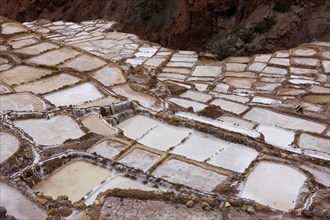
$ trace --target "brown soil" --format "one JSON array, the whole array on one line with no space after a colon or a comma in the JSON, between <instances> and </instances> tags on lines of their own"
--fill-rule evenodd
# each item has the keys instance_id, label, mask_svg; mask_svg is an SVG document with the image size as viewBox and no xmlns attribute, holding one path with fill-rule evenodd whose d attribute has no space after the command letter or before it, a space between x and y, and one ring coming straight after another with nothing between
<instances>
[{"instance_id":1,"label":"brown soil","mask_svg":"<svg viewBox=\"0 0 330 220\"><path fill-rule=\"evenodd\" d=\"M21 21L30 21L42 18L53 20L81 21L102 18L119 22L122 31L134 33L145 39L157 42L164 46L176 49L186 49L198 51L210 51L218 55L220 59L233 55L244 55L259 52L264 52L293 47L299 44L315 40L324 41L330 41L330 12L330 2L326 0L271 0L173 0L169 1L157 0L100 0L96 1L82 0L37 0L33 1L25 0L2 0L0 11L0 15Z\"/></svg>"}]
</instances>

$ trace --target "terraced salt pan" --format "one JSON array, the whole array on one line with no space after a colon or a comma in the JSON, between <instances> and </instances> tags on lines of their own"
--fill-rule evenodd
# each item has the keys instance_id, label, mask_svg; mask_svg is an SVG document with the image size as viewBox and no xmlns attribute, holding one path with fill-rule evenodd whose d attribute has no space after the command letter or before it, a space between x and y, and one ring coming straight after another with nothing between
<instances>
[{"instance_id":1,"label":"terraced salt pan","mask_svg":"<svg viewBox=\"0 0 330 220\"><path fill-rule=\"evenodd\" d=\"M123 150L127 147L127 145L123 143L114 140L108 139L110 140L105 140L101 142L96 144L87 150L87 152L92 153L96 153L101 156L111 159L117 155Z\"/></svg>"},{"instance_id":2,"label":"terraced salt pan","mask_svg":"<svg viewBox=\"0 0 330 220\"><path fill-rule=\"evenodd\" d=\"M264 125L269 125L278 126L289 129L298 130L302 130L312 132L320 133L325 130L326 126L325 125L314 122L299 118L282 114L265 109L256 107L254 107L244 115L244 118Z\"/></svg>"},{"instance_id":3,"label":"terraced salt pan","mask_svg":"<svg viewBox=\"0 0 330 220\"><path fill-rule=\"evenodd\" d=\"M35 143L48 146L62 144L65 140L70 139L75 139L80 137L84 135L77 123L73 119L68 116L64 115L59 115L48 119L27 119L14 121L14 125L22 129L29 135L32 137Z\"/></svg>"},{"instance_id":4,"label":"terraced salt pan","mask_svg":"<svg viewBox=\"0 0 330 220\"><path fill-rule=\"evenodd\" d=\"M304 183L306 179L305 175L292 168L288 166L283 165L270 162L260 162L253 171L249 174L240 196L244 198L255 200L257 202L271 207L283 211L288 211L295 207L295 202L299 194L299 192Z\"/></svg>"},{"instance_id":5,"label":"terraced salt pan","mask_svg":"<svg viewBox=\"0 0 330 220\"><path fill-rule=\"evenodd\" d=\"M19 148L20 143L18 139L13 135L9 133L5 132L0 132L0 163L4 162L6 160L14 154Z\"/></svg>"},{"instance_id":6,"label":"terraced salt pan","mask_svg":"<svg viewBox=\"0 0 330 220\"><path fill-rule=\"evenodd\" d=\"M230 101L229 101L222 99L217 99L213 101L212 102L211 104L219 106L222 109L226 111L232 112L236 114L240 114L247 110L248 108L249 107L238 103L237 103Z\"/></svg>"},{"instance_id":7,"label":"terraced salt pan","mask_svg":"<svg viewBox=\"0 0 330 220\"><path fill-rule=\"evenodd\" d=\"M44 101L30 93L25 92L23 93L17 93L5 95L2 95L0 99L0 112L3 111L41 111L45 109L46 109L46 105Z\"/></svg>"},{"instance_id":8,"label":"terraced salt pan","mask_svg":"<svg viewBox=\"0 0 330 220\"><path fill-rule=\"evenodd\" d=\"M25 39L14 41L9 42L8 44L12 46L13 49L17 49L21 48L25 46L28 46L34 44L38 42L38 40L34 38L27 38L29 39Z\"/></svg>"},{"instance_id":9,"label":"terraced salt pan","mask_svg":"<svg viewBox=\"0 0 330 220\"><path fill-rule=\"evenodd\" d=\"M27 58L27 62L36 64L40 65L51 66L55 66L67 60L68 59L73 58L79 54L80 53L76 51L71 49L63 48L59 48L61 49L58 49L46 52L36 57L35 57L28 59Z\"/></svg>"},{"instance_id":10,"label":"terraced salt pan","mask_svg":"<svg viewBox=\"0 0 330 220\"><path fill-rule=\"evenodd\" d=\"M29 91L37 94L41 94L53 91L65 86L71 85L76 83L80 81L80 79L74 76L64 73L61 74L45 78L40 80L25 84L14 87L14 88L16 92Z\"/></svg>"},{"instance_id":11,"label":"terraced salt pan","mask_svg":"<svg viewBox=\"0 0 330 220\"><path fill-rule=\"evenodd\" d=\"M102 66L106 65L106 62L98 58L87 55L81 55L77 57L68 61L67 61L59 67L65 67L73 69L79 71L79 72L90 71L100 68Z\"/></svg>"},{"instance_id":12,"label":"terraced salt pan","mask_svg":"<svg viewBox=\"0 0 330 220\"><path fill-rule=\"evenodd\" d=\"M292 148L291 144L292 144L295 138L295 132L289 131L278 127L272 126L263 125L259 125L257 128L258 131L263 134L266 142L272 145L283 148L287 149L288 148Z\"/></svg>"},{"instance_id":13,"label":"terraced salt pan","mask_svg":"<svg viewBox=\"0 0 330 220\"><path fill-rule=\"evenodd\" d=\"M160 190L155 188L145 185L135 180L128 178L120 176L115 176L113 177L112 177L103 184L89 195L84 201L86 205L90 205L94 202L97 197L98 194L105 191L109 189L116 189L114 188L121 189L134 189L144 191L155 191Z\"/></svg>"},{"instance_id":14,"label":"terraced salt pan","mask_svg":"<svg viewBox=\"0 0 330 220\"><path fill-rule=\"evenodd\" d=\"M67 195L72 202L76 202L86 195L87 193L106 179L111 176L112 172L109 170L99 166L83 161L75 161L68 164L63 167L50 176L43 180L33 187L33 190L43 192L45 195L50 196L54 199L61 195Z\"/></svg>"},{"instance_id":15,"label":"terraced salt pan","mask_svg":"<svg viewBox=\"0 0 330 220\"><path fill-rule=\"evenodd\" d=\"M51 43L45 42L39 44L27 47L15 50L14 52L20 53L28 55L37 55L48 50L55 49L59 48L59 46Z\"/></svg>"},{"instance_id":16,"label":"terraced salt pan","mask_svg":"<svg viewBox=\"0 0 330 220\"><path fill-rule=\"evenodd\" d=\"M45 210L43 210L22 194L22 193L15 189L3 183L0 183L0 187L1 191L0 196L0 206L4 206L7 210L7 214L13 216L17 219L27 220L36 219L46 219L47 215Z\"/></svg>"},{"instance_id":17,"label":"terraced salt pan","mask_svg":"<svg viewBox=\"0 0 330 220\"><path fill-rule=\"evenodd\" d=\"M91 83L84 83L79 85L58 91L44 95L44 98L48 100L52 103L57 106L61 106L76 105L81 104L88 101L93 101L104 97L104 95Z\"/></svg>"},{"instance_id":18,"label":"terraced salt pan","mask_svg":"<svg viewBox=\"0 0 330 220\"><path fill-rule=\"evenodd\" d=\"M133 151L126 156L117 162L119 162L125 164L130 167L135 167L133 168L144 170L142 171L147 171L160 157L161 156L141 149L134 149Z\"/></svg>"},{"instance_id":19,"label":"terraced salt pan","mask_svg":"<svg viewBox=\"0 0 330 220\"><path fill-rule=\"evenodd\" d=\"M147 134L141 138L138 142L142 144L156 149L165 151L172 147L176 146L177 145L183 141L183 139L187 138L192 131L193 130L182 127L177 127L166 124L162 124L152 130ZM136 125L137 127L140 125Z\"/></svg>"},{"instance_id":20,"label":"terraced salt pan","mask_svg":"<svg viewBox=\"0 0 330 220\"><path fill-rule=\"evenodd\" d=\"M117 84L124 83L126 80L123 75L121 70L119 69L120 68L107 66L89 75L100 82L104 85L107 86L111 86Z\"/></svg>"},{"instance_id":21,"label":"terraced salt pan","mask_svg":"<svg viewBox=\"0 0 330 220\"><path fill-rule=\"evenodd\" d=\"M193 71L192 76L196 76L209 77L216 77L221 73L222 69L222 67L216 66L196 66L195 70Z\"/></svg>"},{"instance_id":22,"label":"terraced salt pan","mask_svg":"<svg viewBox=\"0 0 330 220\"><path fill-rule=\"evenodd\" d=\"M299 139L298 146L303 149L307 149L314 150L330 154L330 143L329 139L318 137L312 135L306 134L301 134L300 138Z\"/></svg>"},{"instance_id":23,"label":"terraced salt pan","mask_svg":"<svg viewBox=\"0 0 330 220\"><path fill-rule=\"evenodd\" d=\"M187 108L192 107L194 111L195 112L203 110L203 109L208 106L207 105L199 102L193 101L187 99L175 98L171 98L167 100L175 104L184 108Z\"/></svg>"},{"instance_id":24,"label":"terraced salt pan","mask_svg":"<svg viewBox=\"0 0 330 220\"><path fill-rule=\"evenodd\" d=\"M255 81L256 81L255 79L247 78L242 78L230 77L226 77L223 81L223 82L236 88L250 89Z\"/></svg>"},{"instance_id":25,"label":"terraced salt pan","mask_svg":"<svg viewBox=\"0 0 330 220\"><path fill-rule=\"evenodd\" d=\"M190 159L191 159L199 161L203 161L207 159L212 156L220 150L222 146L227 144L227 142L223 140L217 138L211 135L204 133L196 131L192 131L194 132L189 136L187 140L175 147L171 152L172 153L184 156Z\"/></svg>"},{"instance_id":26,"label":"terraced salt pan","mask_svg":"<svg viewBox=\"0 0 330 220\"><path fill-rule=\"evenodd\" d=\"M137 92L130 88L129 85L125 84L117 86L116 86L111 89L117 94L125 97L129 100L135 100L139 102L141 104L146 107L150 107L156 103L156 99L153 97L149 95L143 93Z\"/></svg>"},{"instance_id":27,"label":"terraced salt pan","mask_svg":"<svg viewBox=\"0 0 330 220\"><path fill-rule=\"evenodd\" d=\"M84 116L81 120L84 126L88 128L91 132L105 136L110 136L115 134L117 130L108 125L106 121L99 115L93 114L90 115Z\"/></svg>"},{"instance_id":28,"label":"terraced salt pan","mask_svg":"<svg viewBox=\"0 0 330 220\"><path fill-rule=\"evenodd\" d=\"M207 163L220 167L231 170L233 171L242 173L258 155L258 152L254 149L241 144L232 143L228 141L226 145L222 145L220 149Z\"/></svg>"},{"instance_id":29,"label":"terraced salt pan","mask_svg":"<svg viewBox=\"0 0 330 220\"><path fill-rule=\"evenodd\" d=\"M110 96L103 98L93 101L83 104L75 106L78 108L86 108L98 106L103 106L110 105L120 102L120 100L114 97Z\"/></svg>"},{"instance_id":30,"label":"terraced salt pan","mask_svg":"<svg viewBox=\"0 0 330 220\"><path fill-rule=\"evenodd\" d=\"M212 119L185 112L179 112L175 114L177 116L191 120L197 121L203 123L211 125L215 127L219 128L238 133L252 137L257 138L261 137L260 136L260 133L256 131L251 129L244 126L238 126L234 123L230 122L225 122L217 120L212 120Z\"/></svg>"},{"instance_id":31,"label":"terraced salt pan","mask_svg":"<svg viewBox=\"0 0 330 220\"><path fill-rule=\"evenodd\" d=\"M19 33L26 32L29 30L19 24L11 22L7 22L9 23L5 23L1 25L1 33L6 35Z\"/></svg>"},{"instance_id":32,"label":"terraced salt pan","mask_svg":"<svg viewBox=\"0 0 330 220\"><path fill-rule=\"evenodd\" d=\"M328 95L306 95L308 96L304 96L303 99L304 101L317 104L325 104L330 103L330 96Z\"/></svg>"},{"instance_id":33,"label":"terraced salt pan","mask_svg":"<svg viewBox=\"0 0 330 220\"><path fill-rule=\"evenodd\" d=\"M191 164L186 163L175 159L170 159L172 160L167 161L162 165L156 169L153 173L154 176L165 179L171 182L186 185L196 189L209 192L213 190L216 186L222 183L227 177L223 175L216 173L212 171L206 170Z\"/></svg>"},{"instance_id":34,"label":"terraced salt pan","mask_svg":"<svg viewBox=\"0 0 330 220\"><path fill-rule=\"evenodd\" d=\"M122 122L115 127L122 129L124 133L125 136L130 138L134 140L139 139L145 134L162 124L161 122L155 119L150 118L146 116L140 115L136 115Z\"/></svg>"},{"instance_id":35,"label":"terraced salt pan","mask_svg":"<svg viewBox=\"0 0 330 220\"><path fill-rule=\"evenodd\" d=\"M46 69L33 67L24 65L21 65L5 71L1 73L0 74L0 80L2 80L9 85L18 85L18 84L30 82L52 73L52 71Z\"/></svg>"},{"instance_id":36,"label":"terraced salt pan","mask_svg":"<svg viewBox=\"0 0 330 220\"><path fill-rule=\"evenodd\" d=\"M188 98L193 100L201 102L206 102L213 98L212 97L211 95L199 92L188 90L188 91L180 95L180 96L184 98Z\"/></svg>"}]
</instances>

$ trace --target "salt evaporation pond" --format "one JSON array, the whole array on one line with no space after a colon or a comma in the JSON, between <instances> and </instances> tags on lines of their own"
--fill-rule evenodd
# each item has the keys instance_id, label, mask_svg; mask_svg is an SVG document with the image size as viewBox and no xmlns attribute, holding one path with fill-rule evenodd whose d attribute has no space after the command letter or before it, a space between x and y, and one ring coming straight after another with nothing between
<instances>
[{"instance_id":1,"label":"salt evaporation pond","mask_svg":"<svg viewBox=\"0 0 330 220\"><path fill-rule=\"evenodd\" d=\"M61 195L67 195L72 202L78 201L82 198L90 191L106 179L112 175L112 171L102 167L83 161L75 161L66 165L62 168L50 176L43 180L33 187L34 190L42 192L46 195L51 197L56 198Z\"/></svg>"},{"instance_id":2,"label":"salt evaporation pond","mask_svg":"<svg viewBox=\"0 0 330 220\"><path fill-rule=\"evenodd\" d=\"M253 200L264 205L267 205L275 209L283 211L288 211L294 208L297 197L306 179L306 177L303 173L299 172L293 168L283 165L270 162L260 162L248 177L244 186L240 194L241 197Z\"/></svg>"},{"instance_id":3,"label":"salt evaporation pond","mask_svg":"<svg viewBox=\"0 0 330 220\"><path fill-rule=\"evenodd\" d=\"M22 129L33 138L33 139L37 144L50 146L51 145L55 145L62 144L66 140L70 138L75 139L80 137L84 135L84 133L73 119L68 116L64 115L59 115L48 119L27 119L14 121L14 125Z\"/></svg>"},{"instance_id":4,"label":"salt evaporation pond","mask_svg":"<svg viewBox=\"0 0 330 220\"><path fill-rule=\"evenodd\" d=\"M15 153L19 148L19 141L14 135L4 132L0 132L0 163L4 162L7 159Z\"/></svg>"},{"instance_id":5,"label":"salt evaporation pond","mask_svg":"<svg viewBox=\"0 0 330 220\"><path fill-rule=\"evenodd\" d=\"M7 210L7 214L13 216L18 219L26 220L37 219L46 219L47 215L45 211L40 208L35 204L23 195L22 193L15 189L3 183L0 183L0 187L1 191L0 196L0 206L4 206Z\"/></svg>"},{"instance_id":6,"label":"salt evaporation pond","mask_svg":"<svg viewBox=\"0 0 330 220\"><path fill-rule=\"evenodd\" d=\"M103 98L105 96L91 83L84 83L79 85L47 94L47 95L43 96L52 103L57 106L61 106L74 105L81 104L85 102Z\"/></svg>"}]
</instances>

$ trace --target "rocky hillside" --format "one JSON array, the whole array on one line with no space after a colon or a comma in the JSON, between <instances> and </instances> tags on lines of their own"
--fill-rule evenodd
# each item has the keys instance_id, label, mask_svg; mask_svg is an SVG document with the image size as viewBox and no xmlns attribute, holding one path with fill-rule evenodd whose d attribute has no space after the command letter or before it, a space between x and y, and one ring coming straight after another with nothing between
<instances>
[{"instance_id":1,"label":"rocky hillside","mask_svg":"<svg viewBox=\"0 0 330 220\"><path fill-rule=\"evenodd\" d=\"M187 49L199 51L209 51L217 54L220 59L233 55L246 55L251 53L272 51L292 47L302 43L318 40L330 41L330 2L326 0L172 0L168 1L160 0L32 0L1 0L0 15L21 21L30 21L40 18L55 20L80 21L101 18L118 21L121 25L122 31L132 32L148 40L157 42L164 46L176 49Z\"/></svg>"}]
</instances>

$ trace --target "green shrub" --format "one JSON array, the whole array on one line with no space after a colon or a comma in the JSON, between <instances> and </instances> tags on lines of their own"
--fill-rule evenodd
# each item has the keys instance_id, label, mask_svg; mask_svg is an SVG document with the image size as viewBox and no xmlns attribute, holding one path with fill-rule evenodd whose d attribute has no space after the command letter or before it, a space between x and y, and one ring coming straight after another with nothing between
<instances>
[{"instance_id":1,"label":"green shrub","mask_svg":"<svg viewBox=\"0 0 330 220\"><path fill-rule=\"evenodd\" d=\"M288 3L275 3L274 7L273 9L278 12L285 13L291 11L291 5Z\"/></svg>"},{"instance_id":2,"label":"green shrub","mask_svg":"<svg viewBox=\"0 0 330 220\"><path fill-rule=\"evenodd\" d=\"M242 33L238 36L245 42L243 43L249 43L253 40L254 36L253 33L252 33L249 31Z\"/></svg>"},{"instance_id":3,"label":"green shrub","mask_svg":"<svg viewBox=\"0 0 330 220\"><path fill-rule=\"evenodd\" d=\"M270 18L265 18L261 21L256 23L253 25L253 29L255 32L260 34L269 32L272 27L276 24L276 22L274 18L275 17L268 17Z\"/></svg>"}]
</instances>

